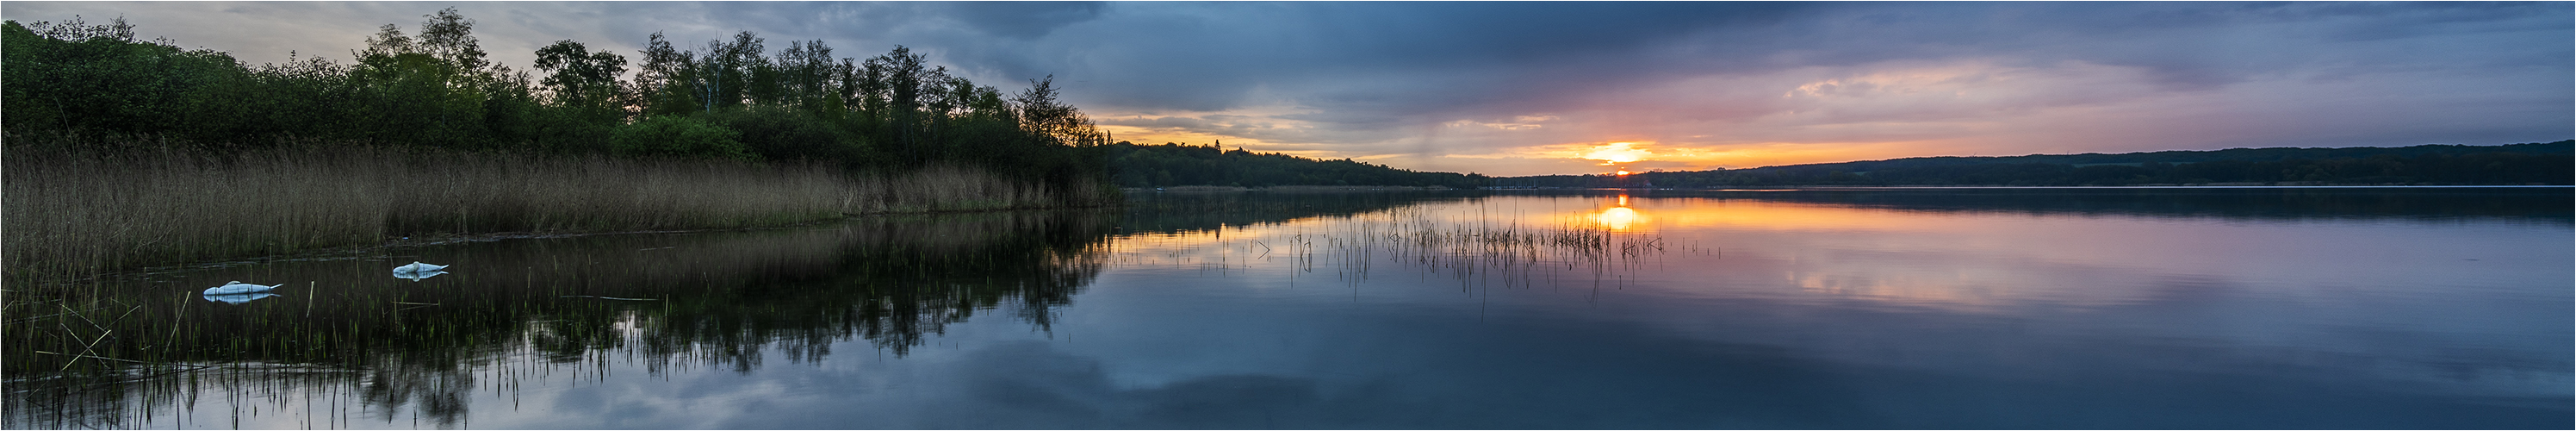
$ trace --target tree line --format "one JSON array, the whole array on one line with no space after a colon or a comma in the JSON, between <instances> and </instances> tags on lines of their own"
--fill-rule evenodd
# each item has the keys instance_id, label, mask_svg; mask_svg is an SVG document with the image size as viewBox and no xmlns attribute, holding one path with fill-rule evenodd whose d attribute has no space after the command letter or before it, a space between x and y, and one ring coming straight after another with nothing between
<instances>
[{"instance_id":1,"label":"tree line","mask_svg":"<svg viewBox=\"0 0 2576 431\"><path fill-rule=\"evenodd\" d=\"M631 156L839 162L858 169L907 169L942 163L980 165L1030 180L1097 183L1106 177L1102 150L1107 136L1074 107L1062 102L1050 76L1014 93L968 81L903 46L865 60L839 56L823 41L789 41L782 50L750 31L684 48L655 32L635 59L568 39L538 48L532 70L491 63L472 32L475 23L451 8L428 15L413 33L387 23L347 63L296 53L285 63L248 65L219 50L183 49L168 39L140 40L122 19L106 24L7 21L1 31L7 132L20 136L73 133L157 136L213 145L257 146L295 139L476 150L614 154Z\"/></svg>"},{"instance_id":2,"label":"tree line","mask_svg":"<svg viewBox=\"0 0 2576 431\"><path fill-rule=\"evenodd\" d=\"M1298 185L1341 186L1361 185L1380 186L1441 186L1453 188L1476 188L1489 185L1491 179L1483 175L1403 170L1348 159L1316 160L1279 153L1254 153L1239 149L1224 149L1217 145L1190 145L1175 143L1140 145L1122 141L1105 147L1115 182L1122 187L1150 187L1188 185L1207 185L1253 187Z\"/></svg>"},{"instance_id":3,"label":"tree line","mask_svg":"<svg viewBox=\"0 0 2576 431\"><path fill-rule=\"evenodd\" d=\"M1623 177L1611 175L1564 175L1500 178L1496 183L1508 187L1638 187L1717 188L1776 186L2104 186L2218 184L2285 185L2569 185L2576 180L2576 140L2494 146L2429 145L2389 148L2269 148L2112 154L2040 155L2009 157L1933 157L1702 171L1648 172Z\"/></svg>"}]
</instances>

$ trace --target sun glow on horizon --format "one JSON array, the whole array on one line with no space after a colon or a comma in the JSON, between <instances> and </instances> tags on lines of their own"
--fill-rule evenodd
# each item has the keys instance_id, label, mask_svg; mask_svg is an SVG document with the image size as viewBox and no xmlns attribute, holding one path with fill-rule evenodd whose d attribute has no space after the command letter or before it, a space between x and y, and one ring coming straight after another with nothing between
<instances>
[{"instance_id":1,"label":"sun glow on horizon","mask_svg":"<svg viewBox=\"0 0 2576 431\"><path fill-rule=\"evenodd\" d=\"M1650 151L1633 147L1641 144L1634 142L1613 142L1596 146L1579 158L1585 159L1602 160L1604 166L1624 163L1630 163L1642 160L1652 155Z\"/></svg>"},{"instance_id":2,"label":"sun glow on horizon","mask_svg":"<svg viewBox=\"0 0 2576 431\"><path fill-rule=\"evenodd\" d=\"M1994 155L1990 153L1978 154L1976 145L1946 141L1883 141L1783 142L1663 143L1635 139L1634 141L1572 143L1538 146L1508 154L1474 157L1458 157L1464 159L1519 159L1534 162L1545 160L1550 168L1521 175L1614 175L1623 170L1633 175L1650 171L1698 171L1718 169L1739 169L1800 164L1844 162L1951 155ZM1695 139L1709 138L1704 136L1691 136Z\"/></svg>"},{"instance_id":3,"label":"sun glow on horizon","mask_svg":"<svg viewBox=\"0 0 2576 431\"><path fill-rule=\"evenodd\" d=\"M1674 137L1677 141L1634 138L1616 141L1569 142L1513 148L1492 152L1459 151L1427 156L1418 153L1386 152L1383 146L1363 146L1285 141L1156 127L1102 125L1102 130L1114 132L1117 140L1152 145L1167 142L1195 144L1222 142L1226 148L1278 153L1321 160L1348 158L1403 169L1481 173L1504 176L1550 175L1597 175L1632 176L1651 171L1695 171L1949 155L1991 155L1972 143L1939 140L1912 141L1702 142L1715 136ZM1437 145L1443 150L1462 150Z\"/></svg>"}]
</instances>

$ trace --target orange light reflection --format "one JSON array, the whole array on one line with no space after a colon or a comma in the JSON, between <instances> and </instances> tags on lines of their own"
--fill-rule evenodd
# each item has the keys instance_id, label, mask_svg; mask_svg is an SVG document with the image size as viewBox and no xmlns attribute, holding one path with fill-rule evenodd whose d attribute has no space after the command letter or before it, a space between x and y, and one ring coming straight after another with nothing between
<instances>
[{"instance_id":1,"label":"orange light reflection","mask_svg":"<svg viewBox=\"0 0 2576 431\"><path fill-rule=\"evenodd\" d=\"M1627 231L1644 217L1632 209L1624 207L1615 207L1604 210L1596 216L1600 223L1614 231Z\"/></svg>"},{"instance_id":2,"label":"orange light reflection","mask_svg":"<svg viewBox=\"0 0 2576 431\"><path fill-rule=\"evenodd\" d=\"M1891 217L1882 210L1813 204L1740 200L1685 200L1681 201L1657 201L1653 208L1663 224L1675 227L1736 227L1769 230L1874 230L1900 231L1937 231L1954 229L1961 220L1935 217Z\"/></svg>"},{"instance_id":3,"label":"orange light reflection","mask_svg":"<svg viewBox=\"0 0 2576 431\"><path fill-rule=\"evenodd\" d=\"M1890 215L1887 210L1821 204L1767 201L1702 199L1632 200L1601 202L1615 204L1555 213L1533 212L1521 218L1525 224L1540 225L1563 222L1568 216L1612 226L1609 215L1614 207L1627 209L1624 213L1636 215L1620 229L1639 229L1650 225L1665 228L1719 227L1776 231L1840 230L1927 232L1982 228L1986 220L1974 218L1908 217Z\"/></svg>"},{"instance_id":4,"label":"orange light reflection","mask_svg":"<svg viewBox=\"0 0 2576 431\"><path fill-rule=\"evenodd\" d=\"M1599 224L1613 231L1625 231L1651 220L1644 214L1628 206L1629 202L1627 194L1620 194L1616 206L1604 209L1592 215Z\"/></svg>"}]
</instances>

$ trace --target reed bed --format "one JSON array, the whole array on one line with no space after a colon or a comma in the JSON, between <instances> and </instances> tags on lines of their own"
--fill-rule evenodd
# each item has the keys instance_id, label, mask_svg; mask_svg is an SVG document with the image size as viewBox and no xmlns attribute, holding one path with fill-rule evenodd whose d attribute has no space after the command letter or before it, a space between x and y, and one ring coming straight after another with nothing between
<instances>
[{"instance_id":1,"label":"reed bed","mask_svg":"<svg viewBox=\"0 0 2576 431\"><path fill-rule=\"evenodd\" d=\"M1496 222L1480 214L1444 217L1412 209L1401 209L1352 219L1331 229L1338 234L1327 236L1339 270L1354 282L1367 278L1375 260L1405 263L1430 273L1444 274L1459 281L1462 289L1474 289L1480 286L1533 287L1544 281L1555 281L1568 271L1589 272L1589 283L1596 288L1664 252L1667 246L1660 235L1651 231L1624 231L1611 229L1590 217L1569 217L1542 223Z\"/></svg>"},{"instance_id":2,"label":"reed bed","mask_svg":"<svg viewBox=\"0 0 2576 431\"><path fill-rule=\"evenodd\" d=\"M1662 251L1664 247L1661 237L1650 232L1629 233L1617 232L1586 218L1572 218L1539 225L1488 222L1480 220L1450 220L1412 211L1398 210L1375 217L1357 219L1355 223L1340 228L1365 243L1381 243L1394 245L1401 249L1488 253L1493 252L1528 253L1545 250L1577 256L1592 257L1614 254L1629 256Z\"/></svg>"},{"instance_id":3,"label":"reed bed","mask_svg":"<svg viewBox=\"0 0 2576 431\"><path fill-rule=\"evenodd\" d=\"M822 164L628 159L612 157L485 153L296 141L259 149L218 149L150 138L30 137L12 135L0 174L0 221L5 221L5 264L12 284L75 278L137 267L268 256L329 248L378 245L400 237L513 232L553 233L738 228L799 224L859 214L995 210L1111 201L1098 190L1017 182L976 168L937 166L897 174L855 173Z\"/></svg>"},{"instance_id":4,"label":"reed bed","mask_svg":"<svg viewBox=\"0 0 2576 431\"><path fill-rule=\"evenodd\" d=\"M1480 212L1460 214L1410 206L1352 214L1323 216L1304 226L1257 230L1249 234L1217 232L1221 254L1203 268L1231 270L1276 256L1283 257L1295 272L1317 272L1318 265L1354 288L1389 263L1459 280L1461 288L1538 286L1541 282L1586 281L1580 274L1589 272L1589 282L1596 288L1618 283L1630 271L1659 262L1669 243L1653 229L1614 229L1591 215L1560 217L1554 220L1531 222L1516 218L1499 219Z\"/></svg>"}]
</instances>

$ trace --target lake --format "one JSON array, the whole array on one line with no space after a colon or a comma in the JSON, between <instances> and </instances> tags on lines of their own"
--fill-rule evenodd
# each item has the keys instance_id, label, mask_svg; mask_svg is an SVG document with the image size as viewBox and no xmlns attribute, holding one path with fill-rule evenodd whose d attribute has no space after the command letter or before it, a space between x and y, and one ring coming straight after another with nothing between
<instances>
[{"instance_id":1,"label":"lake","mask_svg":"<svg viewBox=\"0 0 2576 431\"><path fill-rule=\"evenodd\" d=\"M94 325L59 324L65 340L9 350L118 352L48 370L11 369L7 428L1045 428L1700 429L1721 428L2104 428L2565 429L2576 425L2576 213L2568 187L2496 188L2144 188L1145 194L1123 209L877 217L788 229L499 239L154 270L110 279L111 305L60 306ZM230 281L281 285L272 296L209 298L197 292ZM390 269L416 261L452 266L425 278L395 278Z\"/></svg>"}]
</instances>

